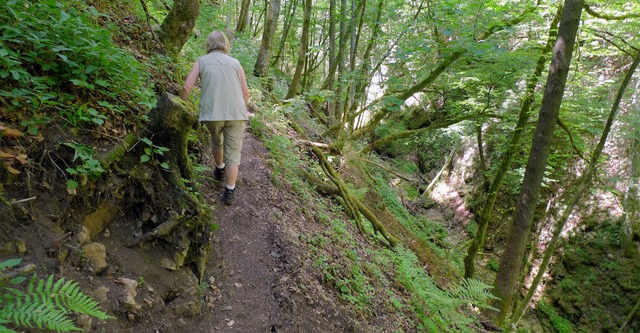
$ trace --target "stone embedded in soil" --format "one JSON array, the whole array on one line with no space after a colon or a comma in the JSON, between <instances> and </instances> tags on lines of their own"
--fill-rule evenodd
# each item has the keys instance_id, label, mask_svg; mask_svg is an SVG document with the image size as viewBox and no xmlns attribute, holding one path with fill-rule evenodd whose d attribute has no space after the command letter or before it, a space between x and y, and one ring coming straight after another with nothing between
<instances>
[{"instance_id":1,"label":"stone embedded in soil","mask_svg":"<svg viewBox=\"0 0 640 333\"><path fill-rule=\"evenodd\" d=\"M135 298L137 295L136 289L138 285L138 282L132 279L127 278L123 277L119 277L114 282L124 285L124 288L120 290L117 298L120 305L127 310L137 310L138 308Z\"/></svg>"},{"instance_id":2,"label":"stone embedded in soil","mask_svg":"<svg viewBox=\"0 0 640 333\"><path fill-rule=\"evenodd\" d=\"M105 303L108 301L107 293L109 290L110 289L105 286L102 286L100 287L94 291L93 296L99 301Z\"/></svg>"},{"instance_id":3,"label":"stone embedded in soil","mask_svg":"<svg viewBox=\"0 0 640 333\"><path fill-rule=\"evenodd\" d=\"M86 217L83 223L83 226L86 226L89 231L89 235L92 239L101 232L112 222L116 215L118 211L117 207L111 204L103 203L96 210L96 211Z\"/></svg>"},{"instance_id":4,"label":"stone embedded in soil","mask_svg":"<svg viewBox=\"0 0 640 333\"><path fill-rule=\"evenodd\" d=\"M82 248L86 259L88 263L88 270L91 272L96 274L99 273L107 267L105 246L100 243L95 242L86 245Z\"/></svg>"}]
</instances>

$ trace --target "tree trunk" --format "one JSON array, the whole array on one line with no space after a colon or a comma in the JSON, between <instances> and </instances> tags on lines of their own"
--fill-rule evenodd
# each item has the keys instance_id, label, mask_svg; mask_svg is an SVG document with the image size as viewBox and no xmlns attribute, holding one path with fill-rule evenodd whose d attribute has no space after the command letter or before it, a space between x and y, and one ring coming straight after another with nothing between
<instances>
[{"instance_id":1,"label":"tree trunk","mask_svg":"<svg viewBox=\"0 0 640 333\"><path fill-rule=\"evenodd\" d=\"M236 27L236 32L239 33L243 33L246 28L249 24L251 1L252 0L242 0L241 10L239 16L238 21Z\"/></svg>"},{"instance_id":2,"label":"tree trunk","mask_svg":"<svg viewBox=\"0 0 640 333\"><path fill-rule=\"evenodd\" d=\"M335 73L337 68L336 49L336 12L336 0L329 0L329 25L328 48L328 54L329 62L327 75L322 85L322 89L332 90L335 78ZM331 114L327 114L327 116L331 116Z\"/></svg>"},{"instance_id":3,"label":"tree trunk","mask_svg":"<svg viewBox=\"0 0 640 333\"><path fill-rule=\"evenodd\" d=\"M528 81L522 105L520 110L517 124L505 153L489 187L486 198L482 207L481 213L478 217L478 230L472 241L467 253L465 260L465 278L473 278L475 271L475 261L478 251L483 250L486 234L500 186L504 177L508 171L512 160L516 153L526 125L529 119L531 105L534 101L535 89L546 62L547 55L551 50L557 35L557 28L562 12L562 5L560 5L556 14L551 24L549 32L549 37L540 57L534 72Z\"/></svg>"},{"instance_id":4,"label":"tree trunk","mask_svg":"<svg viewBox=\"0 0 640 333\"><path fill-rule=\"evenodd\" d=\"M277 26L280 7L280 0L269 0L265 16L263 34L260 48L254 69L254 75L258 77L267 77L268 73L271 55L271 50Z\"/></svg>"},{"instance_id":5,"label":"tree trunk","mask_svg":"<svg viewBox=\"0 0 640 333\"><path fill-rule=\"evenodd\" d=\"M584 2L583 0L565 0L564 10L558 31L558 38L555 45L539 116L514 217L495 282L495 294L499 299L494 306L501 311L496 321L500 326L506 318L513 302L517 282L521 275L523 257L529 236L530 227L539 197L540 190L550 148L554 129L557 121L570 66L571 58Z\"/></svg>"},{"instance_id":6,"label":"tree trunk","mask_svg":"<svg viewBox=\"0 0 640 333\"><path fill-rule=\"evenodd\" d=\"M290 31L294 25L294 19L297 7L298 0L293 0L288 2L289 7L285 9L285 15L283 21L284 30L281 37L277 53L273 59L271 65L275 66L282 57L282 54L284 51Z\"/></svg>"},{"instance_id":7,"label":"tree trunk","mask_svg":"<svg viewBox=\"0 0 640 333\"><path fill-rule=\"evenodd\" d=\"M304 67L307 59L307 55L309 35L309 31L311 18L312 0L305 0L304 5L304 15L303 24L302 35L300 39L300 44L298 54L298 58L293 78L288 91L286 98L288 99L294 97L298 92L298 88L301 78Z\"/></svg>"},{"instance_id":8,"label":"tree trunk","mask_svg":"<svg viewBox=\"0 0 640 333\"><path fill-rule=\"evenodd\" d=\"M176 0L171 11L167 15L161 26L159 37L167 53L173 57L177 57L180 51L191 35L196 20L199 14L200 4L200 0Z\"/></svg>"},{"instance_id":9,"label":"tree trunk","mask_svg":"<svg viewBox=\"0 0 640 333\"><path fill-rule=\"evenodd\" d=\"M546 249L538 271L524 300L515 312L514 318L514 322L517 323L523 315L529 304L537 287L541 281L544 274L559 242L562 231L573 209L584 194L589 188L596 171L596 166L600 158L617 112L624 93L640 61L640 50L637 54L619 89L613 104L602 134L598 143L592 155L589 163L584 173L580 179L576 190L573 195L569 200L563 213L556 224L552 238Z\"/></svg>"},{"instance_id":10,"label":"tree trunk","mask_svg":"<svg viewBox=\"0 0 640 333\"><path fill-rule=\"evenodd\" d=\"M347 0L341 0L341 10L340 31L340 35L337 59L336 59L338 70L337 76L338 78L335 96L335 102L334 117L329 119L331 125L332 124L337 123L342 117L341 111L343 107L343 97L344 85L343 78L345 71L345 57L347 45L348 26L347 5Z\"/></svg>"}]
</instances>

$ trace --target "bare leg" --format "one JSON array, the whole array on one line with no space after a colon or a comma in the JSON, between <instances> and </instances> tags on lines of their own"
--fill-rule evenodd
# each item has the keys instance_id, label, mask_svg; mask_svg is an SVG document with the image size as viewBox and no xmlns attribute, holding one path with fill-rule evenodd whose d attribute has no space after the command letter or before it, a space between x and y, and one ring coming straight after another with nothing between
<instances>
[{"instance_id":1,"label":"bare leg","mask_svg":"<svg viewBox=\"0 0 640 333\"><path fill-rule=\"evenodd\" d=\"M213 154L216 165L221 165L223 162L223 149L222 147L218 147L212 149Z\"/></svg>"},{"instance_id":2,"label":"bare leg","mask_svg":"<svg viewBox=\"0 0 640 333\"><path fill-rule=\"evenodd\" d=\"M235 186L238 174L238 169L239 171L238 165L226 165L225 170L225 177L226 177L225 181L226 185L231 186Z\"/></svg>"}]
</instances>

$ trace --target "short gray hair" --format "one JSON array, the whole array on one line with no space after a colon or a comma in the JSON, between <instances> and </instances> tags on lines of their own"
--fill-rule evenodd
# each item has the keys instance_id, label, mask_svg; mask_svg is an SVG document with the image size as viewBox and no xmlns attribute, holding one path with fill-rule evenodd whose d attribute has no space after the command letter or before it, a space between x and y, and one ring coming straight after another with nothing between
<instances>
[{"instance_id":1,"label":"short gray hair","mask_svg":"<svg viewBox=\"0 0 640 333\"><path fill-rule=\"evenodd\" d=\"M210 33L207 38L206 45L206 49L207 53L214 51L219 51L229 55L230 49L230 43L226 35L221 31L217 30Z\"/></svg>"}]
</instances>

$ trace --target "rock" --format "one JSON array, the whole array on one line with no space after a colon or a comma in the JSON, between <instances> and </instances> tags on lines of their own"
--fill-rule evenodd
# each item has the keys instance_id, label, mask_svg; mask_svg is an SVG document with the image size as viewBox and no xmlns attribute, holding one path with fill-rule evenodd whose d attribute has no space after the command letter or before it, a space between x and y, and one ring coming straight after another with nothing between
<instances>
[{"instance_id":1,"label":"rock","mask_svg":"<svg viewBox=\"0 0 640 333\"><path fill-rule=\"evenodd\" d=\"M178 268L183 266L189 251L191 241L190 240L187 236L186 234L182 234L178 242L176 251L175 251L173 259Z\"/></svg>"},{"instance_id":2,"label":"rock","mask_svg":"<svg viewBox=\"0 0 640 333\"><path fill-rule=\"evenodd\" d=\"M16 244L17 250L19 254L24 254L28 251L27 250L26 244L24 240L20 239L21 240L18 240Z\"/></svg>"},{"instance_id":3,"label":"rock","mask_svg":"<svg viewBox=\"0 0 640 333\"><path fill-rule=\"evenodd\" d=\"M96 235L100 233L112 222L116 215L118 210L116 206L107 203L103 203L97 208L95 212L87 216L84 221L83 224L89 231L90 238L93 239Z\"/></svg>"},{"instance_id":4,"label":"rock","mask_svg":"<svg viewBox=\"0 0 640 333\"><path fill-rule=\"evenodd\" d=\"M138 285L137 281L124 277L120 277L115 280L116 283L124 285L123 289L119 291L119 294L117 298L120 306L123 306L126 310L133 311L138 309L138 307L135 298L137 295L136 289Z\"/></svg>"},{"instance_id":5,"label":"rock","mask_svg":"<svg viewBox=\"0 0 640 333\"><path fill-rule=\"evenodd\" d=\"M174 261L168 258L163 258L162 260L161 258L160 265L164 268L173 271L177 270L178 268L178 267Z\"/></svg>"},{"instance_id":6,"label":"rock","mask_svg":"<svg viewBox=\"0 0 640 333\"><path fill-rule=\"evenodd\" d=\"M105 287L107 286L104 286L100 287L94 291L93 295L95 298L96 299L101 302L104 303L108 302L107 292L109 291L109 288Z\"/></svg>"},{"instance_id":7,"label":"rock","mask_svg":"<svg viewBox=\"0 0 640 333\"><path fill-rule=\"evenodd\" d=\"M198 280L194 274L184 269L176 271L175 281L174 283L175 287L172 291L172 293L179 296L168 304L174 311L177 316L182 317L191 318L199 316L202 311L202 298L198 290Z\"/></svg>"},{"instance_id":8,"label":"rock","mask_svg":"<svg viewBox=\"0 0 640 333\"><path fill-rule=\"evenodd\" d=\"M61 264L65 262L70 252L66 247L60 247L57 257L59 264Z\"/></svg>"},{"instance_id":9,"label":"rock","mask_svg":"<svg viewBox=\"0 0 640 333\"><path fill-rule=\"evenodd\" d=\"M99 273L107 267L105 246L103 244L94 242L86 245L82 248L84 253L84 257L88 260L89 268L91 272L96 274Z\"/></svg>"},{"instance_id":10,"label":"rock","mask_svg":"<svg viewBox=\"0 0 640 333\"><path fill-rule=\"evenodd\" d=\"M81 226L81 229L78 234L77 239L80 244L85 244L91 241L91 238L89 229L85 226L83 226L85 225Z\"/></svg>"},{"instance_id":11,"label":"rock","mask_svg":"<svg viewBox=\"0 0 640 333\"><path fill-rule=\"evenodd\" d=\"M76 319L76 321L79 327L85 332L90 332L92 327L92 318L89 316L85 314L80 314Z\"/></svg>"},{"instance_id":12,"label":"rock","mask_svg":"<svg viewBox=\"0 0 640 333\"><path fill-rule=\"evenodd\" d=\"M175 300L171 302L171 306L177 316L181 317L190 318L194 318L198 316L202 313L201 304L199 297L194 297L191 295L182 295Z\"/></svg>"},{"instance_id":13,"label":"rock","mask_svg":"<svg viewBox=\"0 0 640 333\"><path fill-rule=\"evenodd\" d=\"M14 243L10 241L8 242L6 242L0 246L0 255L11 255L15 254L15 250Z\"/></svg>"}]
</instances>

